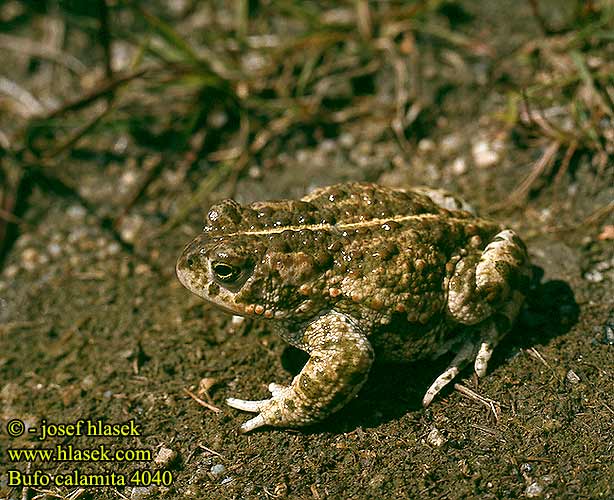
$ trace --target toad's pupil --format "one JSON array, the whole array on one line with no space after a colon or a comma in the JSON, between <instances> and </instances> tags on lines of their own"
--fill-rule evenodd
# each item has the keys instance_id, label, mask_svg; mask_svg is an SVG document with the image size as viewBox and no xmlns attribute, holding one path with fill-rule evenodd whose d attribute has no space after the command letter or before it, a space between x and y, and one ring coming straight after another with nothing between
<instances>
[{"instance_id":1,"label":"toad's pupil","mask_svg":"<svg viewBox=\"0 0 614 500\"><path fill-rule=\"evenodd\" d=\"M214 267L214 269L217 275L221 278L226 279L230 277L233 273L233 268L230 266L223 264L219 264Z\"/></svg>"},{"instance_id":2,"label":"toad's pupil","mask_svg":"<svg viewBox=\"0 0 614 500\"><path fill-rule=\"evenodd\" d=\"M189 268L193 267L194 263L194 259L191 257L189 257L186 261L187 264Z\"/></svg>"}]
</instances>

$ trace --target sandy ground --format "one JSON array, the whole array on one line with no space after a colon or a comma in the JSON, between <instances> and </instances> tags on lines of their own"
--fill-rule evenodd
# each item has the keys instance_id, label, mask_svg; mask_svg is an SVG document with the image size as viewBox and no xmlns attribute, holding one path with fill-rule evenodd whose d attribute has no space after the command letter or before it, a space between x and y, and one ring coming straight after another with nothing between
<instances>
[{"instance_id":1,"label":"sandy ground","mask_svg":"<svg viewBox=\"0 0 614 500\"><path fill-rule=\"evenodd\" d=\"M100 215L71 197L37 188L30 196L23 229L6 260L0 282L0 498L19 499L54 493L69 498L267 499L528 498L613 498L614 456L614 253L611 237L612 219L590 217L613 198L611 170L601 171L582 160L556 189L546 185L518 207L496 205L527 176L542 151L521 147L509 136L502 137L494 116L505 90L505 83L479 84L481 67L475 65L476 77L448 91L432 133L407 154L385 127L366 119L346 127L335 137L289 149L276 168L255 170L236 184L236 196L240 201L301 195L313 187L347 179L365 179L392 185L426 184L454 189L485 213L518 230L527 243L537 275L516 328L497 349L487 377L477 384L467 369L457 381L480 397L448 389L426 410L420 407L421 394L448 361L376 366L366 386L348 406L323 423L303 430L262 430L243 436L236 429L248 416L224 405L225 397L264 398L268 381L288 382L305 358L276 338L267 322L236 321L193 296L174 279L174 263L184 244L200 229L207 206L193 211L182 224L157 237L160 222L150 203L180 202L194 189L195 177L167 191L153 192L131 212L135 221L134 250L120 243L100 222ZM127 474L149 470L161 483L164 470L172 473L172 485L85 487L28 484L29 488L8 486L8 469L29 473L23 481L34 481L35 472L56 475L66 473ZM47 462L9 459L8 448L54 448L59 445L82 449L146 449L155 460L115 462ZM38 439L43 422L66 425L84 419L115 424L132 420L140 426L138 435L121 437L61 436ZM108 165L90 165L83 182L101 192L119 187L127 179L109 174ZM516 38L528 40L536 27L515 31L523 16L498 31L487 29L490 13L482 12L474 27L490 43L509 29ZM9 438L7 423L14 418L39 431ZM114 211L113 199L100 204Z\"/></svg>"}]
</instances>

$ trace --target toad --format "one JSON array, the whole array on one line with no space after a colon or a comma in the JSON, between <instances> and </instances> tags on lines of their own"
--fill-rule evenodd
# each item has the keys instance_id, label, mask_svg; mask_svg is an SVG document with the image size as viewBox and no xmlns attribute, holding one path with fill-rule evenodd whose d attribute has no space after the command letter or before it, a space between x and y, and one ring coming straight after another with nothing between
<instances>
[{"instance_id":1,"label":"toad","mask_svg":"<svg viewBox=\"0 0 614 500\"><path fill-rule=\"evenodd\" d=\"M309 354L308 362L288 386L271 383L268 387L272 397L261 400L227 399L231 407L257 414L241 426L243 433L262 426L299 427L322 420L352 399L367 379L373 361L434 359L451 351L454 356L447 369L435 379L424 395L423 406L428 406L434 397L472 360L477 377L484 377L494 347L509 330L521 307L530 278L530 265L525 245L513 230L473 214L465 203L444 191L426 188L394 189L369 183L346 183L320 188L299 200L266 201L243 205L229 199L211 206L204 230L186 246L175 267L179 280L191 292L235 315L265 318L285 341Z\"/></svg>"}]
</instances>

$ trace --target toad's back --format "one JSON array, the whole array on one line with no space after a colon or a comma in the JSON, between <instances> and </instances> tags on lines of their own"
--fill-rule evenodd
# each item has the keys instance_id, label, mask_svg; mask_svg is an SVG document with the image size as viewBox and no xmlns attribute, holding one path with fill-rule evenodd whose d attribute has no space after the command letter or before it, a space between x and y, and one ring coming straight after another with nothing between
<instances>
[{"instance_id":1,"label":"toad's back","mask_svg":"<svg viewBox=\"0 0 614 500\"><path fill-rule=\"evenodd\" d=\"M331 229L322 228L327 234L323 236L329 240L328 248L336 251L333 268L326 274L326 286L331 294L338 294L339 300L335 308L359 316L371 316L382 322L389 321L392 313L405 313L409 322L425 324L442 310L446 300L445 279L450 276L453 266L446 265L457 256L465 254L467 248L480 249L500 230L499 224L475 216L464 210L444 208L440 205L461 207L455 200L435 201L420 189L408 191L393 190L378 186L361 184L345 184L322 189L302 199L319 208L318 213L336 222Z\"/></svg>"},{"instance_id":2,"label":"toad's back","mask_svg":"<svg viewBox=\"0 0 614 500\"><path fill-rule=\"evenodd\" d=\"M229 200L215 206L209 213L209 224L205 229L205 237L252 254L257 262L251 279L237 294L234 300L249 304L264 303L264 309L281 317L307 318L332 307L364 322L388 323L394 313L404 313L410 322L427 323L444 308L446 299L445 280L451 271L447 263L467 247L480 248L500 229L498 225L460 209L460 203L453 200L437 200L432 191L429 196L421 189L395 190L372 184L348 183L319 189L300 200L265 201L243 206ZM264 289L273 289L272 293L261 294Z\"/></svg>"}]
</instances>

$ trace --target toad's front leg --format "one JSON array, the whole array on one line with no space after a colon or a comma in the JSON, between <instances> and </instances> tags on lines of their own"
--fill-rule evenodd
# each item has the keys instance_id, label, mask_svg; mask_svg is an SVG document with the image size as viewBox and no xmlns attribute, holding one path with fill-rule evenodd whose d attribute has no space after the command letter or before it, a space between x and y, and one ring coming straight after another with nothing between
<instances>
[{"instance_id":1,"label":"toad's front leg","mask_svg":"<svg viewBox=\"0 0 614 500\"><path fill-rule=\"evenodd\" d=\"M368 340L347 317L335 312L331 312L320 317L306 329L299 344L311 356L302 370L287 387L270 384L269 389L272 394L271 398L258 401L249 401L232 398L227 399L227 404L237 409L258 413L258 415L245 423L240 428L243 433L265 425L284 427L298 427L311 424L323 419L346 404L351 397L355 395L366 380L373 360L373 350Z\"/></svg>"}]
</instances>

